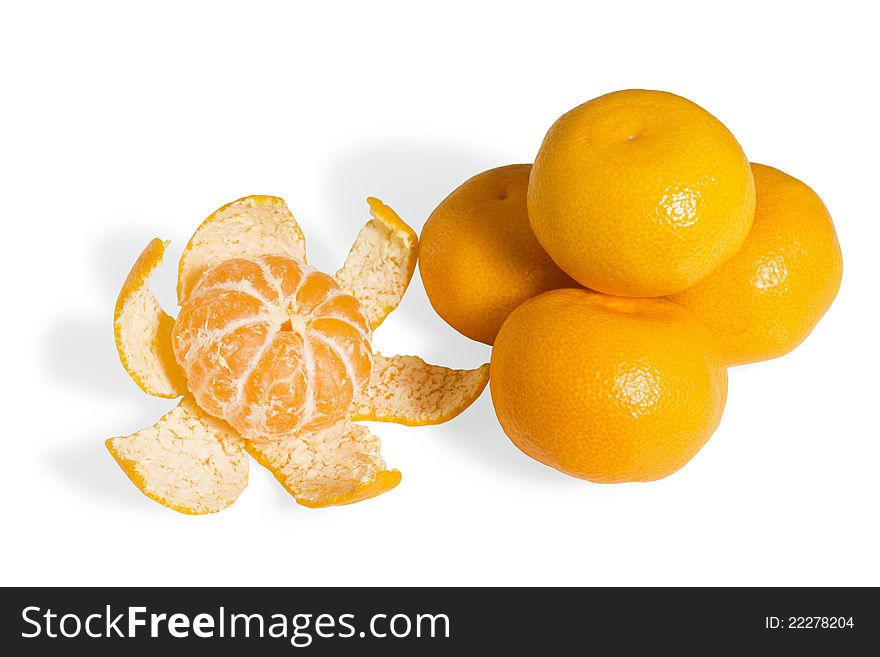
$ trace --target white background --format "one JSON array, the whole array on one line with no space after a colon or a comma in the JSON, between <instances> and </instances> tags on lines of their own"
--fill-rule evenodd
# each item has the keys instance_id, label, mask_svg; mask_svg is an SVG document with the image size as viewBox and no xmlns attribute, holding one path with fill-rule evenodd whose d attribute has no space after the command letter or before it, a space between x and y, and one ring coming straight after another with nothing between
<instances>
[{"instance_id":1,"label":"white background","mask_svg":"<svg viewBox=\"0 0 880 657\"><path fill-rule=\"evenodd\" d=\"M2 330L2 584L425 585L880 584L878 380L878 221L877 38L870 19L848 3L732 3L727 11L708 3L439 3L373 2L356 3L92 3L22 3L2 8L0 138L3 309ZM510 444L495 421L488 392L460 418L430 429L375 424L387 462L405 475L398 489L366 503L322 510L300 508L262 468L253 464L250 486L234 506L214 516L188 518L154 504L132 486L105 450L103 440L149 426L176 402L149 398L128 379L117 359L111 329L114 298L133 260L152 236L173 240L152 287L167 309L174 312L174 272L181 249L200 220L225 202L253 193L284 196L307 236L311 262L334 271L367 216L366 195L378 195L419 231L435 204L464 179L489 167L532 159L547 128L563 111L602 93L627 87L663 88L691 98L724 120L753 160L777 166L815 187L834 216L846 261L843 286L834 306L801 349L780 360L731 370L729 399L721 427L684 470L660 483L604 486L571 479L528 459ZM432 313L417 275L403 303L376 334L376 347L458 367L475 367L489 358L489 349L457 334Z\"/></svg>"}]
</instances>

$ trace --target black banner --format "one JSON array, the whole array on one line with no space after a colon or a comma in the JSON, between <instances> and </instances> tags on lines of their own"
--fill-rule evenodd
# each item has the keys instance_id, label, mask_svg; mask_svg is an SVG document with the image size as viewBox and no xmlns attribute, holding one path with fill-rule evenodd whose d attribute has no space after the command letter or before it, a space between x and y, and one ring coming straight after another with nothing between
<instances>
[{"instance_id":1,"label":"black banner","mask_svg":"<svg viewBox=\"0 0 880 657\"><path fill-rule=\"evenodd\" d=\"M304 653L313 655L370 654L445 655L462 648L492 647L493 652L509 650L517 654L555 654L563 649L586 653L613 646L612 654L632 654L637 650L654 650L679 654L727 654L736 649L767 649L845 655L880 645L880 601L876 589L806 588L795 589L527 588L494 589L358 588L216 588L186 589L152 588L8 588L2 590L2 646L6 655L35 654L63 654L66 649L81 650L90 655L138 653L142 647L169 655L193 655L193 649L224 653L271 655Z\"/></svg>"}]
</instances>

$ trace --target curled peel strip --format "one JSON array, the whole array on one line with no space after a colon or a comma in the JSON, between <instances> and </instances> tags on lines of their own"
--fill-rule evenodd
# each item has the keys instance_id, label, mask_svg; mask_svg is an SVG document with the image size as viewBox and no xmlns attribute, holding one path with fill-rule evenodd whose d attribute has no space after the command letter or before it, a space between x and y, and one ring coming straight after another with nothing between
<instances>
[{"instance_id":1,"label":"curled peel strip","mask_svg":"<svg viewBox=\"0 0 880 657\"><path fill-rule=\"evenodd\" d=\"M399 355L388 357L376 352L370 382L361 392L353 404L353 421L366 420L393 422L413 426L419 426L443 423L457 416L475 401L485 389L489 379L489 365L485 364L478 368L467 370L457 370L429 364L419 357Z\"/></svg>"},{"instance_id":2,"label":"curled peel strip","mask_svg":"<svg viewBox=\"0 0 880 657\"><path fill-rule=\"evenodd\" d=\"M114 336L120 359L127 373L140 388L150 395L169 398L178 397L186 392L185 379L173 355L171 336L174 319L163 310L148 286L149 277L162 260L167 243L159 239L153 239L139 256L128 276L118 296L114 313Z\"/></svg>"},{"instance_id":3,"label":"curled peel strip","mask_svg":"<svg viewBox=\"0 0 880 657\"><path fill-rule=\"evenodd\" d=\"M223 206L205 219L195 232L185 248L180 260L178 272L178 298L180 305L185 301L201 275L209 266L235 258L252 258L263 255L282 255L306 263L305 237L283 199L277 197L256 195L243 198Z\"/></svg>"},{"instance_id":4,"label":"curled peel strip","mask_svg":"<svg viewBox=\"0 0 880 657\"><path fill-rule=\"evenodd\" d=\"M195 515L217 512L232 504L248 484L248 460L243 448L243 442L234 431L223 422L207 415L198 407L190 396L185 396L177 407L163 416L152 426L127 436L111 438L106 441L106 447L138 489L151 499L178 512Z\"/></svg>"},{"instance_id":5,"label":"curled peel strip","mask_svg":"<svg viewBox=\"0 0 880 657\"><path fill-rule=\"evenodd\" d=\"M342 267L336 273L335 277L342 289L359 300L363 312L373 329L379 326L388 314L398 306L413 276L418 255L418 236L390 207L371 197L368 201L372 218L360 231Z\"/></svg>"},{"instance_id":6,"label":"curled peel strip","mask_svg":"<svg viewBox=\"0 0 880 657\"><path fill-rule=\"evenodd\" d=\"M397 470L386 470L384 461L379 454L379 439L365 427L344 421L328 429L276 442L248 441L246 448L254 459L269 470L299 504L313 508L354 503L376 496L394 487L400 482L401 476Z\"/></svg>"}]
</instances>

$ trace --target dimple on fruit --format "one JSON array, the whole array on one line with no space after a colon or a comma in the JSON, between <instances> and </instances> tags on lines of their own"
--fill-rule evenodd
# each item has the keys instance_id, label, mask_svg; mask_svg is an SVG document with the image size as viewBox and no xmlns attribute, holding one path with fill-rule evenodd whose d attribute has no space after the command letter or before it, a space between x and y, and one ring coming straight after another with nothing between
<instances>
[{"instance_id":1,"label":"dimple on fruit","mask_svg":"<svg viewBox=\"0 0 880 657\"><path fill-rule=\"evenodd\" d=\"M735 138L719 120L693 102L665 91L627 90L607 94L574 108L556 121L545 136L532 168L528 192L528 211L532 228L542 246L565 272L587 288L620 296L649 297L673 294L694 285L732 256L745 240L753 219L755 206L754 183L746 156Z\"/></svg>"},{"instance_id":2,"label":"dimple on fruit","mask_svg":"<svg viewBox=\"0 0 880 657\"><path fill-rule=\"evenodd\" d=\"M518 305L541 292L562 287L579 287L577 283L561 270L539 244L530 227L525 203L531 164L516 164L491 169L470 178L447 196L430 215L420 235L420 274L431 305L446 322L467 337L491 345L504 320Z\"/></svg>"},{"instance_id":3,"label":"dimple on fruit","mask_svg":"<svg viewBox=\"0 0 880 657\"><path fill-rule=\"evenodd\" d=\"M716 340L707 327L681 306L662 299L621 298L583 290L566 289L547 292L524 303L509 316L498 335L490 359L490 389L497 418L510 440L528 456L574 477L601 483L651 481L670 475L690 460L710 437L720 421L727 395L727 375Z\"/></svg>"},{"instance_id":4,"label":"dimple on fruit","mask_svg":"<svg viewBox=\"0 0 880 657\"><path fill-rule=\"evenodd\" d=\"M696 285L669 298L691 310L706 322L720 340L726 364L735 365L770 359L786 354L803 342L833 302L840 286L842 275L842 257L835 229L829 212L817 194L804 183L774 168L759 164L752 164L757 194L757 209L753 226L742 248L717 270Z\"/></svg>"}]
</instances>

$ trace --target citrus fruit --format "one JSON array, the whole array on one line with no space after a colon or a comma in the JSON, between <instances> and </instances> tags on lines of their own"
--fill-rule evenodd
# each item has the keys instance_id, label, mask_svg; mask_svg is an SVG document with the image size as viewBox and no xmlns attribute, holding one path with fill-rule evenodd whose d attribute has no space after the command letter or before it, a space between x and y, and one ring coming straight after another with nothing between
<instances>
[{"instance_id":1,"label":"citrus fruit","mask_svg":"<svg viewBox=\"0 0 880 657\"><path fill-rule=\"evenodd\" d=\"M505 321L493 347L490 368L490 390L498 420L510 440L528 456L574 477L605 483L657 480L676 471L692 458L717 428L726 401L727 377L715 338L704 324L683 308L665 299L622 298L581 290L566 289L547 292L520 305Z\"/></svg>"},{"instance_id":2,"label":"citrus fruit","mask_svg":"<svg viewBox=\"0 0 880 657\"><path fill-rule=\"evenodd\" d=\"M362 228L334 279L305 265L305 239L282 198L251 195L223 206L201 223L185 248L178 268L178 298L182 308L177 321L165 312L147 284L162 258L167 243L154 238L137 259L120 292L113 316L116 345L125 370L147 394L182 398L177 407L146 429L107 440L105 445L132 482L149 498L177 511L192 514L214 513L234 502L247 484L248 464L246 452L266 468L303 506L320 507L358 502L392 489L402 480L399 470L386 470L378 438L354 420L375 420L417 425L443 423L460 413L480 395L488 380L488 365L466 371L432 365L415 356L386 356L370 354L370 334L400 302L414 273L418 250L417 235L394 211L377 199L369 198L371 218Z\"/></svg>"},{"instance_id":3,"label":"citrus fruit","mask_svg":"<svg viewBox=\"0 0 880 657\"><path fill-rule=\"evenodd\" d=\"M369 381L371 365L371 330L355 298L342 292L333 278L291 258L280 256L264 256L253 259L235 258L206 269L184 302L172 332L175 357L186 375L189 388L202 410L228 421L242 436L252 439L281 439L301 431L324 429L344 418L356 393Z\"/></svg>"},{"instance_id":4,"label":"citrus fruit","mask_svg":"<svg viewBox=\"0 0 880 657\"><path fill-rule=\"evenodd\" d=\"M526 205L526 196L531 165L519 164L491 169L470 178L445 198L429 217L421 233L420 272L428 298L436 312L455 329L470 338L491 345L501 325L511 311L527 299L550 289L579 286L554 263L537 241L529 224Z\"/></svg>"},{"instance_id":5,"label":"citrus fruit","mask_svg":"<svg viewBox=\"0 0 880 657\"><path fill-rule=\"evenodd\" d=\"M671 297L703 319L718 336L726 362L732 365L766 360L783 355L795 348L806 338L834 300L841 283L842 257L834 226L828 210L814 191L802 182L770 166L752 164L757 196L757 208L753 226L742 248L717 270L696 285Z\"/></svg>"},{"instance_id":6,"label":"citrus fruit","mask_svg":"<svg viewBox=\"0 0 880 657\"><path fill-rule=\"evenodd\" d=\"M564 271L588 288L614 295L644 297L670 295L694 285L734 254L746 237L754 217L754 184L748 162L735 138L719 120L693 102L670 93L644 90L627 90L607 94L574 108L555 122L546 135L533 165L528 190L528 214L537 240Z\"/></svg>"}]
</instances>

